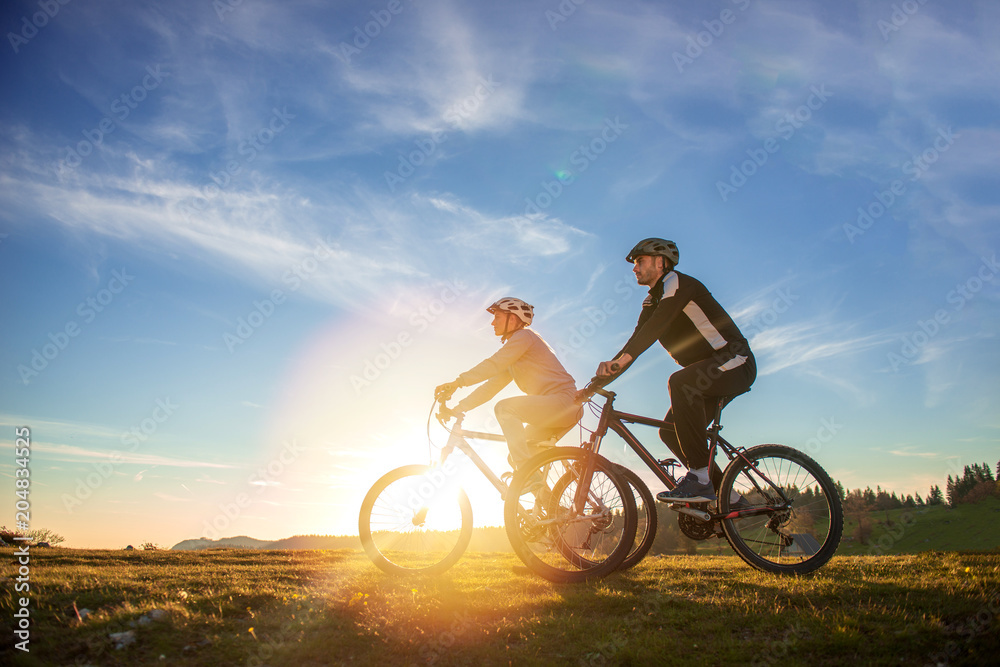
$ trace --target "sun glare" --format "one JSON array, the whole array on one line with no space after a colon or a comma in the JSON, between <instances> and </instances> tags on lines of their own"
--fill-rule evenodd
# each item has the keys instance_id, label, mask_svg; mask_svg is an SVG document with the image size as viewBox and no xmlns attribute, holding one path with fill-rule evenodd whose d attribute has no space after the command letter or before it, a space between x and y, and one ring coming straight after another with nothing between
<instances>
[{"instance_id":1,"label":"sun glare","mask_svg":"<svg viewBox=\"0 0 1000 667\"><path fill-rule=\"evenodd\" d=\"M378 341L399 339L399 321L336 323L320 331L301 347L281 384L269 431L269 443L293 439L304 452L278 483L304 492L315 502L309 516L302 518L303 530L318 534L356 534L362 500L375 481L393 469L410 464L436 463L449 434L433 421L428 442L428 417L432 404L433 389L491 352L490 348L471 335L457 341L455 331L468 330L468 320L463 311L441 314L441 330L428 328L397 350ZM453 483L464 489L472 504L476 526L503 525L503 506L499 493L464 455L456 451L449 460L455 470ZM473 446L498 476L509 468L503 443L477 443ZM492 421L491 403L469 414L469 425L487 431L499 431ZM397 354L390 361L387 349ZM329 507L339 507L343 511L331 512ZM435 511L429 521L438 521Z\"/></svg>"}]
</instances>

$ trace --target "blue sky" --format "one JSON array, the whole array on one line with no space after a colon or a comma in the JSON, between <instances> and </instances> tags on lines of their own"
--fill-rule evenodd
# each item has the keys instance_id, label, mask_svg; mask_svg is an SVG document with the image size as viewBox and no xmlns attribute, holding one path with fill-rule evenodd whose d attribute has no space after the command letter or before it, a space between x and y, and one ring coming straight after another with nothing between
<instances>
[{"instance_id":1,"label":"blue sky","mask_svg":"<svg viewBox=\"0 0 1000 667\"><path fill-rule=\"evenodd\" d=\"M1000 8L991 3L781 1L460 3L433 0L362 2L6 2L0 133L1 422L12 445L16 426L32 427L32 524L64 534L69 546L118 547L147 540L168 546L190 537L246 534L265 539L354 531L362 495L376 477L396 465L428 459L426 421L433 389L497 349L484 307L501 295L516 295L536 305L536 324L581 386L631 333L643 296L623 257L638 239L669 237L682 249L679 269L701 279L748 333L761 370L753 391L726 409L726 436L745 445L775 441L807 449L844 485L922 494L968 464L1000 459L998 300L1000 105ZM656 415L667 408L666 379L677 366L656 346L614 385L623 408ZM471 475L478 525L497 522L499 500ZM609 440L604 453L627 463L635 461ZM469 422L489 428L492 414L483 408ZM488 460L500 466L505 452L486 444ZM10 456L0 473L14 481Z\"/></svg>"}]
</instances>

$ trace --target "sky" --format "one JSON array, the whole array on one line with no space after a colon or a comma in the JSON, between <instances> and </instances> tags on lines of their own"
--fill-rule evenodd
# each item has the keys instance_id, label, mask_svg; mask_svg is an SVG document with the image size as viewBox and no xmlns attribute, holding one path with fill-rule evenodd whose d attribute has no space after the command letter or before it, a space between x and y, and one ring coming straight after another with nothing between
<instances>
[{"instance_id":1,"label":"sky","mask_svg":"<svg viewBox=\"0 0 1000 667\"><path fill-rule=\"evenodd\" d=\"M967 465L1000 460L999 278L1000 7L991 2L789 0L460 2L456 0L76 2L4 2L0 74L0 443L0 473L14 490L20 466L13 448L20 428L30 431L30 527L54 530L71 547L116 548L150 542L168 547L187 538L356 533L360 501L376 478L398 465L427 462L447 436L428 422L433 390L499 349L485 307L501 296L518 296L536 307L535 324L581 387L629 338L645 294L624 258L637 240L661 236L679 244L680 270L701 280L748 335L760 369L753 390L726 408L724 436L740 445L780 442L807 451L846 487L924 494ZM667 408L666 380L678 366L656 345L613 385L621 409L659 417ZM500 497L474 469L462 468L478 525L500 524ZM639 470L639 461L612 435L601 452ZM489 404L469 413L466 426L496 429ZM476 445L499 473L506 454L501 442ZM664 456L654 431L638 435ZM576 428L563 442L575 445L586 432Z\"/></svg>"}]
</instances>

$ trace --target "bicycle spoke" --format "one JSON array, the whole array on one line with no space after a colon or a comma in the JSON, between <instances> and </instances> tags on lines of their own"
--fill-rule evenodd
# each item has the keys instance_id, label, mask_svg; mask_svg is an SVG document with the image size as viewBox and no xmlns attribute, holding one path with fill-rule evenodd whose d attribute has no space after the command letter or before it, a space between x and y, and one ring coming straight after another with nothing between
<instances>
[{"instance_id":1,"label":"bicycle spoke","mask_svg":"<svg viewBox=\"0 0 1000 667\"><path fill-rule=\"evenodd\" d=\"M720 495L726 508L731 494L739 494L756 511L751 515L739 514L722 522L727 539L740 556L754 567L773 572L805 573L814 570L831 558L839 542L842 530L842 513L839 497L830 477L811 459L800 452L778 445L764 445L742 453L725 472Z\"/></svg>"},{"instance_id":2,"label":"bicycle spoke","mask_svg":"<svg viewBox=\"0 0 1000 667\"><path fill-rule=\"evenodd\" d=\"M635 531L634 501L626 486L611 471L611 464L599 456L587 489L580 489L587 452L574 448L559 448L539 455L524 465L515 477L506 500L507 531L515 550L526 564L541 575L556 581L576 581L608 573L625 557ZM577 498L580 491L584 493L578 505Z\"/></svg>"}]
</instances>

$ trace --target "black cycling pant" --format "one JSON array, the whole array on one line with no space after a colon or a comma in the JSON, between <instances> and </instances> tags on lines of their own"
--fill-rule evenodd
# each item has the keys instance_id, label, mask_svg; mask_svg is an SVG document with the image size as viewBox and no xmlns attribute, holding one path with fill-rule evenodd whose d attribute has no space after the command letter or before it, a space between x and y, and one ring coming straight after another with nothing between
<instances>
[{"instance_id":1,"label":"black cycling pant","mask_svg":"<svg viewBox=\"0 0 1000 667\"><path fill-rule=\"evenodd\" d=\"M720 398L725 398L727 403L736 396L749 390L756 377L756 364L752 353L747 352L744 363L734 367L732 358L724 359L709 358L683 368L670 376L668 383L671 406L664 419L674 424L674 429L660 429L660 437L687 469L699 469L709 465L706 429L715 415ZM713 460L710 474L714 486L717 490L721 483L722 471ZM729 364L729 370L721 370Z\"/></svg>"}]
</instances>

